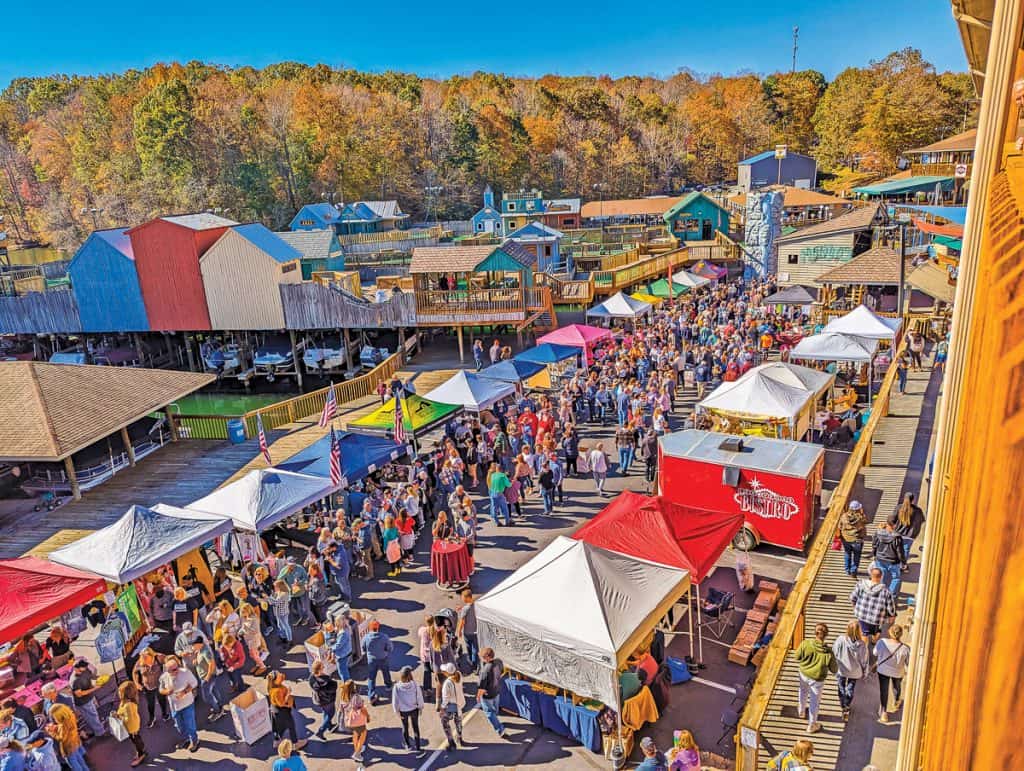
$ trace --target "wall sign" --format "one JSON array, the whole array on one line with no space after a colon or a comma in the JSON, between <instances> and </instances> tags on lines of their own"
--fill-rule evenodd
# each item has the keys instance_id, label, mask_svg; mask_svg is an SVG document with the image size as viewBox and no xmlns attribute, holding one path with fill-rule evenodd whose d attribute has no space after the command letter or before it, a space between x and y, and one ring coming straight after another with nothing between
<instances>
[{"instance_id":1,"label":"wall sign","mask_svg":"<svg viewBox=\"0 0 1024 771\"><path fill-rule=\"evenodd\" d=\"M794 498L783 496L763 486L755 476L747 488L740 488L734 495L734 499L739 505L742 512L755 514L766 519L779 519L787 521L799 512L799 507Z\"/></svg>"}]
</instances>

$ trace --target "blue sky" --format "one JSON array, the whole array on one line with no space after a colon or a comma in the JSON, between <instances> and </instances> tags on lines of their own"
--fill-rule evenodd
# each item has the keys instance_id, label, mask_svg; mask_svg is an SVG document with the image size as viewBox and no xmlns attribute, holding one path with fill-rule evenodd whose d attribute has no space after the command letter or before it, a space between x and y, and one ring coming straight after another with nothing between
<instances>
[{"instance_id":1,"label":"blue sky","mask_svg":"<svg viewBox=\"0 0 1024 771\"><path fill-rule=\"evenodd\" d=\"M564 74L667 75L684 66L702 73L748 71L763 73L790 68L792 26L800 26L799 68L816 68L831 77L847 66L861 65L900 47L915 46L940 69L966 69L949 3L942 0L791 0L787 2L674 2L592 0L588 3L444 0L440 2L370 1L269 2L265 0L173 0L147 3L110 0L86 2L23 0L7 3L2 19L5 34L0 63L0 87L15 77L68 72L88 74L142 67L161 61L198 59L219 64L261 66L284 59L377 71L396 69L432 77L481 69L516 75Z\"/></svg>"}]
</instances>

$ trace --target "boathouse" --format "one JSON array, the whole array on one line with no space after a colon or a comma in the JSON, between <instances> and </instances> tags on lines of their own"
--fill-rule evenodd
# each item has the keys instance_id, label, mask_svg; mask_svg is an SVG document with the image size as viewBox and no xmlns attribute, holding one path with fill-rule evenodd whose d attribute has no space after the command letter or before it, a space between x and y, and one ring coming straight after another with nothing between
<instances>
[{"instance_id":1,"label":"boathouse","mask_svg":"<svg viewBox=\"0 0 1024 771\"><path fill-rule=\"evenodd\" d=\"M67 268L81 321L81 329L85 332L137 332L148 331L150 327L142 295L131 242L126 228L94 231L78 249Z\"/></svg>"}]
</instances>

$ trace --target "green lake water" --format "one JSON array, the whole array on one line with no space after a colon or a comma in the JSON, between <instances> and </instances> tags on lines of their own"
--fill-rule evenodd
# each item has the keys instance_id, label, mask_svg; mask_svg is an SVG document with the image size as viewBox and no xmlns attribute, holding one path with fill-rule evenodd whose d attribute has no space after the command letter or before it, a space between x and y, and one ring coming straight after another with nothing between
<instances>
[{"instance_id":1,"label":"green lake water","mask_svg":"<svg viewBox=\"0 0 1024 771\"><path fill-rule=\"evenodd\" d=\"M241 415L251 410L270 405L291 398L290 394L222 394L200 393L187 396L174 402L180 409L181 414L198 415L214 414L219 415Z\"/></svg>"}]
</instances>

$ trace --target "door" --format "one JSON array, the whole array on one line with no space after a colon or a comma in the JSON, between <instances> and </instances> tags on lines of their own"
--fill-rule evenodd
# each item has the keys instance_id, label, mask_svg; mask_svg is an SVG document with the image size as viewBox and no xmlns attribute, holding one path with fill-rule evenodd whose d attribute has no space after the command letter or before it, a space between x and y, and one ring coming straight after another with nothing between
<instances>
[{"instance_id":1,"label":"door","mask_svg":"<svg viewBox=\"0 0 1024 771\"><path fill-rule=\"evenodd\" d=\"M701 238L706 241L713 239L713 231L712 222L707 219L702 220L702 234Z\"/></svg>"}]
</instances>

